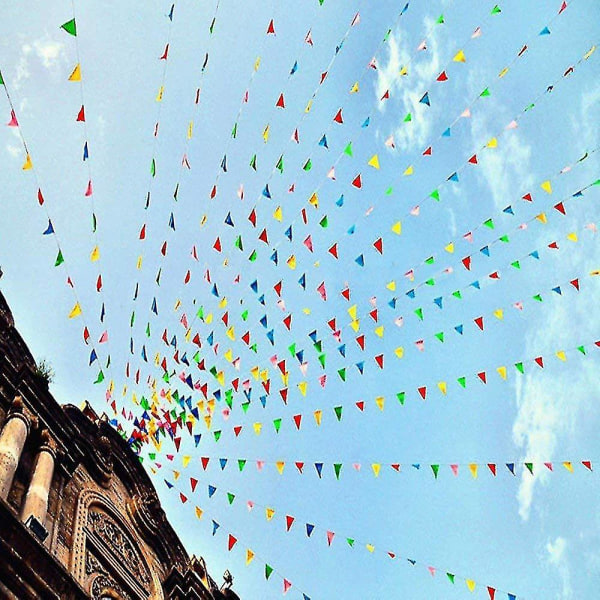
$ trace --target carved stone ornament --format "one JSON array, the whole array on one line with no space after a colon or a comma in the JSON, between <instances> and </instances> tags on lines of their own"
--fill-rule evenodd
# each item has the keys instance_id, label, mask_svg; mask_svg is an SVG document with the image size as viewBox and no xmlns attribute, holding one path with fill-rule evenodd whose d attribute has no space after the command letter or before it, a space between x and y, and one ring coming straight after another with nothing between
<instances>
[{"instance_id":1,"label":"carved stone ornament","mask_svg":"<svg viewBox=\"0 0 600 600\"><path fill-rule=\"evenodd\" d=\"M91 596L93 600L103 600L117 598L120 600L133 600L131 596L116 582L111 578L103 574L99 574L92 583Z\"/></svg>"},{"instance_id":2,"label":"carved stone ornament","mask_svg":"<svg viewBox=\"0 0 600 600\"><path fill-rule=\"evenodd\" d=\"M94 474L99 480L102 485L106 487L109 485L113 472L113 464L112 449L110 441L105 435L97 435L94 443L90 445Z\"/></svg>"},{"instance_id":3,"label":"carved stone ornament","mask_svg":"<svg viewBox=\"0 0 600 600\"><path fill-rule=\"evenodd\" d=\"M126 568L136 580L146 587L150 584L150 578L148 573L142 564L139 556L135 548L121 528L109 517L105 514L93 511L88 512L88 526L111 550L124 568Z\"/></svg>"}]
</instances>

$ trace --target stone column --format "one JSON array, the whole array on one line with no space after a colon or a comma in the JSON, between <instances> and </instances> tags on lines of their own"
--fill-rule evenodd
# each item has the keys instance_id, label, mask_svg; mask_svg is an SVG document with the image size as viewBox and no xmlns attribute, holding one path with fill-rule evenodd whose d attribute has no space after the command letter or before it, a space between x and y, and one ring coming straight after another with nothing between
<instances>
[{"instance_id":1,"label":"stone column","mask_svg":"<svg viewBox=\"0 0 600 600\"><path fill-rule=\"evenodd\" d=\"M21 520L24 522L32 515L44 526L48 507L48 502L54 471L56 453L52 447L47 432L42 432L42 444L38 451L32 476L22 509Z\"/></svg>"},{"instance_id":2,"label":"stone column","mask_svg":"<svg viewBox=\"0 0 600 600\"><path fill-rule=\"evenodd\" d=\"M29 432L30 425L29 421L22 411L23 407L21 397L16 397L0 434L0 498L6 500L10 491L15 473L17 469L23 448Z\"/></svg>"}]
</instances>

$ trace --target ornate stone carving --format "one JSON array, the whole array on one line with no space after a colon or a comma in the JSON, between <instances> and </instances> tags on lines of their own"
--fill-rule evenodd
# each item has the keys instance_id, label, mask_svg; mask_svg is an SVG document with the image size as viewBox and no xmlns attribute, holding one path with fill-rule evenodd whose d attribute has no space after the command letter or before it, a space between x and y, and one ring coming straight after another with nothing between
<instances>
[{"instance_id":1,"label":"ornate stone carving","mask_svg":"<svg viewBox=\"0 0 600 600\"><path fill-rule=\"evenodd\" d=\"M101 573L99 576L95 578L92 584L91 594L92 600L102 600L106 598L117 598L121 600L133 600L131 596L116 582L111 578Z\"/></svg>"},{"instance_id":2,"label":"ornate stone carving","mask_svg":"<svg viewBox=\"0 0 600 600\"><path fill-rule=\"evenodd\" d=\"M134 578L146 587L150 582L150 578L148 573L142 564L139 556L132 543L120 527L111 519L105 514L94 511L88 512L88 526L112 551L126 569L131 573Z\"/></svg>"},{"instance_id":3,"label":"ornate stone carving","mask_svg":"<svg viewBox=\"0 0 600 600\"><path fill-rule=\"evenodd\" d=\"M99 433L96 437L95 442L90 448L91 459L92 457L91 465L95 475L103 487L108 487L113 473L113 461L111 444L109 439L105 436Z\"/></svg>"}]
</instances>

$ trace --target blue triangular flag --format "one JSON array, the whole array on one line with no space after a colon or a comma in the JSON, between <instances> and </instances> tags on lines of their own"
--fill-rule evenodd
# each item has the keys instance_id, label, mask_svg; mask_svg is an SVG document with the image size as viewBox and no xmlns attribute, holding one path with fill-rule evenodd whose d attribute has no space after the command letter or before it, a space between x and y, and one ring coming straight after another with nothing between
<instances>
[{"instance_id":1,"label":"blue triangular flag","mask_svg":"<svg viewBox=\"0 0 600 600\"><path fill-rule=\"evenodd\" d=\"M426 106L430 106L430 102L428 94L428 92L425 92L425 93L419 101L419 102L428 105Z\"/></svg>"},{"instance_id":2,"label":"blue triangular flag","mask_svg":"<svg viewBox=\"0 0 600 600\"><path fill-rule=\"evenodd\" d=\"M325 134L323 134L323 135L319 142L319 145L323 147L328 148L328 146L327 139Z\"/></svg>"},{"instance_id":3,"label":"blue triangular flag","mask_svg":"<svg viewBox=\"0 0 600 600\"><path fill-rule=\"evenodd\" d=\"M361 253L355 260L355 261L359 266L364 267L364 257Z\"/></svg>"},{"instance_id":4,"label":"blue triangular flag","mask_svg":"<svg viewBox=\"0 0 600 600\"><path fill-rule=\"evenodd\" d=\"M458 325L453 328L461 335L463 335L463 325L461 324Z\"/></svg>"},{"instance_id":5,"label":"blue triangular flag","mask_svg":"<svg viewBox=\"0 0 600 600\"><path fill-rule=\"evenodd\" d=\"M43 235L49 235L54 233L53 225L52 224L50 218L48 221L48 225L47 229L43 232Z\"/></svg>"}]
</instances>

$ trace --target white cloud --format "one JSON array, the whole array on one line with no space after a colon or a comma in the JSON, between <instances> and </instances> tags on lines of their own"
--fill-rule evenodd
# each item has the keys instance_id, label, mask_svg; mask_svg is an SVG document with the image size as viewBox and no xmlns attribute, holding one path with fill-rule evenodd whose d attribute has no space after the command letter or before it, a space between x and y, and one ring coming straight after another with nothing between
<instances>
[{"instance_id":1,"label":"white cloud","mask_svg":"<svg viewBox=\"0 0 600 600\"><path fill-rule=\"evenodd\" d=\"M516 394L518 411L513 426L513 440L522 451L524 460L552 461L558 444L563 447L577 427L578 420L584 412L589 420L595 413L589 391L597 388L597 375L593 361L582 360L570 368L568 364L563 367L567 371L545 374L532 373L523 380L518 380ZM541 319L530 321L529 330L526 340L526 356L547 347L550 339L554 345L560 343L570 331L586 331L597 332L600 328L600 321L594 296L588 292L577 295L568 303L561 301L556 303L549 314L545 313ZM594 123L600 98L600 86L596 86L592 91L582 94L578 117L573 123L573 139L582 139L590 145L597 145L599 135ZM575 274L584 274L596 268L600 258L600 250L595 245L592 252L571 252L564 256L562 261L554 266L553 280L557 282L567 280ZM536 484L545 482L548 474L543 471L532 477L527 473L523 475L518 491L519 513L522 519L528 519L533 502ZM574 230L583 231L586 223L586 215L580 213L574 224ZM593 176L597 172L598 158L591 158L594 163L586 164Z\"/></svg>"},{"instance_id":2,"label":"white cloud","mask_svg":"<svg viewBox=\"0 0 600 600\"><path fill-rule=\"evenodd\" d=\"M37 57L41 60L43 66L48 69L55 67L60 61L62 57L62 51L64 47L64 44L60 42L54 41L47 37L33 41L33 44Z\"/></svg>"},{"instance_id":3,"label":"white cloud","mask_svg":"<svg viewBox=\"0 0 600 600\"><path fill-rule=\"evenodd\" d=\"M425 40L426 50L417 51L403 42L404 36L402 30L391 35L387 43L388 53L387 61L381 61L378 67L376 90L378 100L389 89L395 109L400 115L400 120L395 128L394 135L397 148L403 151L408 151L423 144L430 136L433 120L427 112L435 109L419 102L427 88L439 73L441 69L439 42L433 34ZM431 30L434 21L428 19L424 19L424 30ZM412 113L412 121L407 124L402 122L408 112ZM408 75L402 77L399 73L403 65L408 67ZM386 111L387 101L379 105L380 111Z\"/></svg>"},{"instance_id":4,"label":"white cloud","mask_svg":"<svg viewBox=\"0 0 600 600\"><path fill-rule=\"evenodd\" d=\"M553 542L549 541L546 545L546 549L548 556L548 562L555 568L561 579L562 585L561 591L557 598L561 600L568 600L573 598L573 590L571 584L571 576L566 554L567 542L565 538L558 536Z\"/></svg>"}]
</instances>

